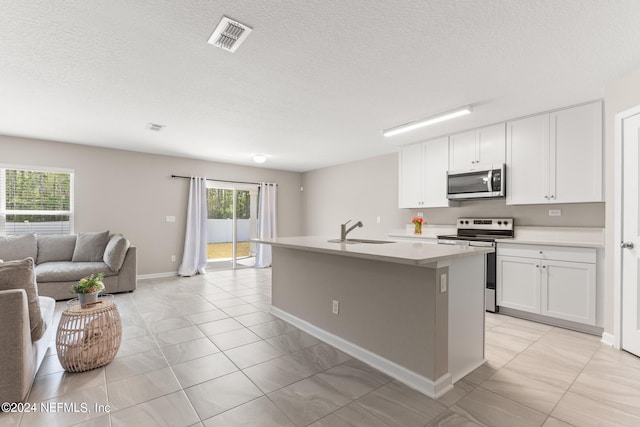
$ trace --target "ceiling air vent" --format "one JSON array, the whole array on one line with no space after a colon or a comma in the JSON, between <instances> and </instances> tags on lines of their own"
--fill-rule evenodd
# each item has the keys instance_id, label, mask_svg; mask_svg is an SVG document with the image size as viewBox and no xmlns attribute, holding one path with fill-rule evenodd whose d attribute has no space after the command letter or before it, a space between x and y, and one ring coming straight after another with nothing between
<instances>
[{"instance_id":1,"label":"ceiling air vent","mask_svg":"<svg viewBox=\"0 0 640 427\"><path fill-rule=\"evenodd\" d=\"M148 124L144 127L148 130L154 131L158 132L164 129L167 126L163 125L154 123L146 123Z\"/></svg>"},{"instance_id":2,"label":"ceiling air vent","mask_svg":"<svg viewBox=\"0 0 640 427\"><path fill-rule=\"evenodd\" d=\"M226 17L224 15L220 22L209 39L208 43L221 48L230 52L235 52L252 30L251 28L243 24Z\"/></svg>"}]
</instances>

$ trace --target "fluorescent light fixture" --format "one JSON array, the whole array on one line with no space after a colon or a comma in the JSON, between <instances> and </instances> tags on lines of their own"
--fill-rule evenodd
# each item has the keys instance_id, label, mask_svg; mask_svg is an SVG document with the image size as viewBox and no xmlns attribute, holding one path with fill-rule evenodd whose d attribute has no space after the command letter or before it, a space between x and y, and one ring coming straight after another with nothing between
<instances>
[{"instance_id":1,"label":"fluorescent light fixture","mask_svg":"<svg viewBox=\"0 0 640 427\"><path fill-rule=\"evenodd\" d=\"M263 154L254 154L253 157L254 162L259 163L263 163L267 160L267 156Z\"/></svg>"},{"instance_id":2,"label":"fluorescent light fixture","mask_svg":"<svg viewBox=\"0 0 640 427\"><path fill-rule=\"evenodd\" d=\"M438 123L455 118L466 115L472 112L472 107L469 105L462 107L421 120L407 123L389 129L383 130L383 135L388 137Z\"/></svg>"}]
</instances>

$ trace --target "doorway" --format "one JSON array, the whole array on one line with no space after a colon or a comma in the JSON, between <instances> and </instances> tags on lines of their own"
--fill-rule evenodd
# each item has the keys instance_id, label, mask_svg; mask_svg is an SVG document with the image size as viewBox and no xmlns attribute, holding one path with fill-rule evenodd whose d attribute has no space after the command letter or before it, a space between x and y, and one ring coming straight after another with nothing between
<instances>
[{"instance_id":1,"label":"doorway","mask_svg":"<svg viewBox=\"0 0 640 427\"><path fill-rule=\"evenodd\" d=\"M614 247L614 338L616 346L640 357L640 214L638 210L640 198L640 175L638 169L640 158L640 106L616 115L615 160L616 164L615 189L615 243L620 247Z\"/></svg>"},{"instance_id":2,"label":"doorway","mask_svg":"<svg viewBox=\"0 0 640 427\"><path fill-rule=\"evenodd\" d=\"M228 182L207 181L207 239L208 267L218 269L231 269L252 267L255 263L256 244L250 241L257 237L257 223L258 185Z\"/></svg>"}]
</instances>

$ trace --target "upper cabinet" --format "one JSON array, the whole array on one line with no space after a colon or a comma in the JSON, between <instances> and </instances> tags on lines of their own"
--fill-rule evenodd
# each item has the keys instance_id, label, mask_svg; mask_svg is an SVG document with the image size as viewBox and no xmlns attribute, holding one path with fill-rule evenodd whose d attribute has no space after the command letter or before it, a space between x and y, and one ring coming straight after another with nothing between
<instances>
[{"instance_id":1,"label":"upper cabinet","mask_svg":"<svg viewBox=\"0 0 640 427\"><path fill-rule=\"evenodd\" d=\"M602 102L589 104L518 120L507 122L506 162L507 166L507 205L526 204L598 202L603 201L602 178L603 168Z\"/></svg>"},{"instance_id":2,"label":"upper cabinet","mask_svg":"<svg viewBox=\"0 0 640 427\"><path fill-rule=\"evenodd\" d=\"M449 152L448 147L448 137L437 139L405 147L401 151L399 157L399 208L406 208L446 207L456 205L456 202L451 202L447 199L446 188L446 176Z\"/></svg>"},{"instance_id":3,"label":"upper cabinet","mask_svg":"<svg viewBox=\"0 0 640 427\"><path fill-rule=\"evenodd\" d=\"M500 164L505 163L505 123L486 127L450 136L449 147L449 170L474 170L478 165L487 164Z\"/></svg>"}]
</instances>

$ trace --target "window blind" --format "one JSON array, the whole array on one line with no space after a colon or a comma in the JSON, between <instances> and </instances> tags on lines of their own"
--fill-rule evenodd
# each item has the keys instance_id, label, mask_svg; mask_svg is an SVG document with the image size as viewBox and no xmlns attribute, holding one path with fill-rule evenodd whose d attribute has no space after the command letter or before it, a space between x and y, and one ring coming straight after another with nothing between
<instances>
[{"instance_id":1,"label":"window blind","mask_svg":"<svg viewBox=\"0 0 640 427\"><path fill-rule=\"evenodd\" d=\"M46 170L36 170L4 167L0 169L0 234L11 235L28 233L45 234L68 234L73 233L73 172Z\"/></svg>"}]
</instances>

